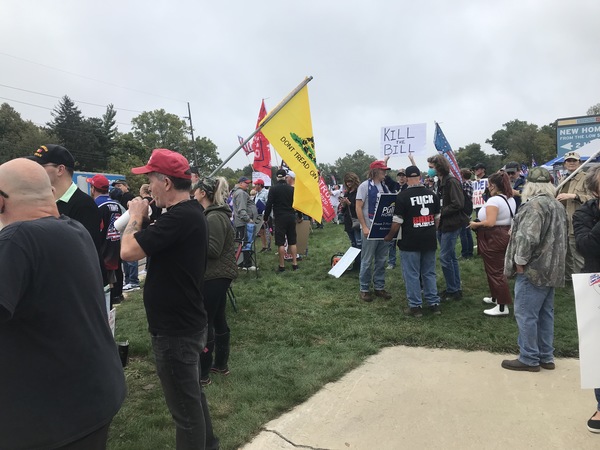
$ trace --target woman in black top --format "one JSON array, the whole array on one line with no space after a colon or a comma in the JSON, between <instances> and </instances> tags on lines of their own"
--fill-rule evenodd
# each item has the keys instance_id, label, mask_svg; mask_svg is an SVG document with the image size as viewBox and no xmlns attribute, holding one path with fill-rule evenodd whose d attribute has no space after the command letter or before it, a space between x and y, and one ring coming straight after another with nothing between
<instances>
[{"instance_id":1,"label":"woman in black top","mask_svg":"<svg viewBox=\"0 0 600 450\"><path fill-rule=\"evenodd\" d=\"M344 217L344 228L350 240L352 247L361 248L362 242L362 235L359 221L358 221L356 213L356 199L357 189L360 184L360 179L354 172L349 172L344 175L345 196L340 197L341 210ZM360 253L354 263L352 270L359 270L360 266Z\"/></svg>"}]
</instances>

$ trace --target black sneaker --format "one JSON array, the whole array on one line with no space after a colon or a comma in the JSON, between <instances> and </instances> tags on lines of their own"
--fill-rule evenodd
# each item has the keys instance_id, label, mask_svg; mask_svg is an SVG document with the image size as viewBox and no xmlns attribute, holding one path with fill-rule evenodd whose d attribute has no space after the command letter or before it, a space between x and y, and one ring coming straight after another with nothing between
<instances>
[{"instance_id":1,"label":"black sneaker","mask_svg":"<svg viewBox=\"0 0 600 450\"><path fill-rule=\"evenodd\" d=\"M422 317L422 309L419 305L419 307L410 307L407 312L408 315L414 317L418 318Z\"/></svg>"},{"instance_id":2,"label":"black sneaker","mask_svg":"<svg viewBox=\"0 0 600 450\"><path fill-rule=\"evenodd\" d=\"M588 430L593 433L600 433L600 420L592 420L596 413L594 413L594 415L588 420L587 425Z\"/></svg>"},{"instance_id":3,"label":"black sneaker","mask_svg":"<svg viewBox=\"0 0 600 450\"><path fill-rule=\"evenodd\" d=\"M280 273L285 271L285 267L278 266L277 270L275 271L278 273Z\"/></svg>"},{"instance_id":4,"label":"black sneaker","mask_svg":"<svg viewBox=\"0 0 600 450\"><path fill-rule=\"evenodd\" d=\"M299 266L297 265L292 265L292 269L293 271L297 271L299 268Z\"/></svg>"},{"instance_id":5,"label":"black sneaker","mask_svg":"<svg viewBox=\"0 0 600 450\"><path fill-rule=\"evenodd\" d=\"M439 304L434 304L436 305L431 305L429 308L432 314L437 315L441 315L441 311L440 306Z\"/></svg>"},{"instance_id":6,"label":"black sneaker","mask_svg":"<svg viewBox=\"0 0 600 450\"><path fill-rule=\"evenodd\" d=\"M446 291L444 291L441 297L444 301L461 300L463 297L462 290L458 290L460 291L449 293Z\"/></svg>"}]
</instances>

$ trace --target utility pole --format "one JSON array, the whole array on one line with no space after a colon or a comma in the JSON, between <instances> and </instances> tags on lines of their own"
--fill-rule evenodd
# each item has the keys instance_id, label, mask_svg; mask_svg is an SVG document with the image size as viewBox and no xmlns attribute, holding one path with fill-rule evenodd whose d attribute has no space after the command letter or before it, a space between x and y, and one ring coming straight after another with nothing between
<instances>
[{"instance_id":1,"label":"utility pole","mask_svg":"<svg viewBox=\"0 0 600 450\"><path fill-rule=\"evenodd\" d=\"M192 147L193 153L193 166L197 165L198 155L197 157L196 145L194 135L194 128L193 130L191 111L189 102L187 102L188 112L188 116L184 118L189 120L189 124L192 142L193 148Z\"/></svg>"}]
</instances>

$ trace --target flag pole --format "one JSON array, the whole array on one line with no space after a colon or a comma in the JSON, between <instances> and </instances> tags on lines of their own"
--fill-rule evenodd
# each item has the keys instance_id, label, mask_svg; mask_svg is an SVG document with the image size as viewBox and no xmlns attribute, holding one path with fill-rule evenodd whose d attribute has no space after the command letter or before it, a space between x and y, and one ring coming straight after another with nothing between
<instances>
[{"instance_id":1,"label":"flag pole","mask_svg":"<svg viewBox=\"0 0 600 450\"><path fill-rule=\"evenodd\" d=\"M211 177L215 175L218 171L224 167L226 163L230 161L237 152L241 149L271 120L290 100L314 78L310 76L307 77L286 97L277 106L255 130L234 150L232 154L223 161L209 176Z\"/></svg>"},{"instance_id":2,"label":"flag pole","mask_svg":"<svg viewBox=\"0 0 600 450\"><path fill-rule=\"evenodd\" d=\"M599 150L591 156L584 162L566 178L555 188L557 193L562 187L565 183L566 183L574 176L582 170L584 166L591 162L597 157L600 155L600 150Z\"/></svg>"}]
</instances>

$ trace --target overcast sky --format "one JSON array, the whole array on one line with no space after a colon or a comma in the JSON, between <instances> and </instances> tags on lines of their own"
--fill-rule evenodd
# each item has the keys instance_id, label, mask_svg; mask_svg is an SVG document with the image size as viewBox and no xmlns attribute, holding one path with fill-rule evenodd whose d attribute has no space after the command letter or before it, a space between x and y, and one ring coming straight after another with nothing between
<instances>
[{"instance_id":1,"label":"overcast sky","mask_svg":"<svg viewBox=\"0 0 600 450\"><path fill-rule=\"evenodd\" d=\"M379 156L381 126L427 123L427 152L416 159L422 168L426 157L435 153L433 142L434 121L438 121L453 149L475 142L490 150L484 141L509 120L520 119L542 126L562 117L584 115L590 106L600 102L600 39L598 35L600 0L502 0L491 2L480 0L377 0L233 1L211 2L199 0L92 1L2 0L0 6L0 102L8 102L26 119L42 125L51 120L50 111L64 94L71 96L85 116L101 116L105 108L80 103L115 104L120 131L128 131L130 120L141 112L162 108L184 118L189 101L196 136L206 136L216 144L223 160L237 147L237 136L253 132L262 98L269 111L307 76L315 77L308 85L318 162L330 163L357 149ZM235 169L251 163L241 151L228 165ZM393 169L409 165L403 157L390 160Z\"/></svg>"}]
</instances>

